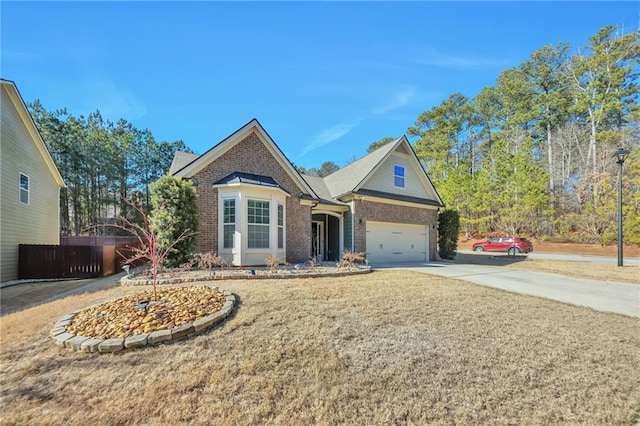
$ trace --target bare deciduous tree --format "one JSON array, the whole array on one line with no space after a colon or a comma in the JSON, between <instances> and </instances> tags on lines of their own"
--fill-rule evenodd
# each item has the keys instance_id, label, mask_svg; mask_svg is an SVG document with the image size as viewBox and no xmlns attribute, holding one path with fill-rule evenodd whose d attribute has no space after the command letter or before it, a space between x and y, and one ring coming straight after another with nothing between
<instances>
[{"instance_id":1,"label":"bare deciduous tree","mask_svg":"<svg viewBox=\"0 0 640 426\"><path fill-rule=\"evenodd\" d=\"M142 219L140 224L124 216L119 216L119 223L108 225L122 230L135 236L138 241L138 246L131 248L131 254L125 255L119 252L118 254L122 256L127 263L131 263L141 260L148 260L150 263L150 268L152 280L154 299L158 299L156 289L158 272L160 267L165 261L173 248L182 241L196 234L188 230L183 231L172 243L165 247L161 247L157 239L156 232L153 225L144 209L140 198L135 202L125 198L124 202Z\"/></svg>"}]
</instances>

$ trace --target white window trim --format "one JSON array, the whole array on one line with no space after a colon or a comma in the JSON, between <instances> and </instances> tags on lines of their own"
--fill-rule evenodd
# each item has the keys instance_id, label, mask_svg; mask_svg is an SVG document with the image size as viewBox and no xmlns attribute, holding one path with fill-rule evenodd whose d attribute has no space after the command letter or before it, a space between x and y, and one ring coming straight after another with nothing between
<instances>
[{"instance_id":1,"label":"white window trim","mask_svg":"<svg viewBox=\"0 0 640 426\"><path fill-rule=\"evenodd\" d=\"M18 200L20 204L25 205L30 205L30 201L31 183L30 177L24 173L20 172L19 171L18 190ZM25 204L22 200L22 193L24 190L21 185L22 176L26 177L27 179L27 187L26 191L27 197L27 201Z\"/></svg>"},{"instance_id":2,"label":"white window trim","mask_svg":"<svg viewBox=\"0 0 640 426\"><path fill-rule=\"evenodd\" d=\"M287 235L287 199L290 195L278 188L263 188L245 184L217 185L218 190L217 249L219 254L224 256L231 265L253 265L264 264L264 260L267 255L277 256L286 263ZM248 203L249 199L269 202L269 248L248 248ZM224 199L234 198L236 202L235 245L233 249L224 249ZM278 249L278 229L277 214L278 204L283 206L284 231L283 236L283 247Z\"/></svg>"},{"instance_id":3,"label":"white window trim","mask_svg":"<svg viewBox=\"0 0 640 426\"><path fill-rule=\"evenodd\" d=\"M273 247L272 235L273 215L272 200L256 197L248 196L247 198L246 221L247 225L246 244L248 250L254 250L258 251L267 250L271 250ZM249 209L248 205L250 201L259 202L264 202L268 203L268 215L269 223L266 224L262 223L249 223ZM268 245L265 247L249 247L249 232L248 230L249 226L253 226L266 227L268 231ZM277 222L277 216L276 218L276 224Z\"/></svg>"},{"instance_id":4,"label":"white window trim","mask_svg":"<svg viewBox=\"0 0 640 426\"><path fill-rule=\"evenodd\" d=\"M401 189L406 189L407 174L406 172L407 168L403 165L398 164L394 164L393 169L393 182L394 188ZM398 167L402 168L404 175L405 176L402 176L396 175L396 167ZM402 177L403 181L403 186L397 186L396 183L396 178Z\"/></svg>"},{"instance_id":5,"label":"white window trim","mask_svg":"<svg viewBox=\"0 0 640 426\"><path fill-rule=\"evenodd\" d=\"M222 199L222 244L222 250L226 252L230 252L234 250L236 246L236 240L235 236L237 231L238 215L238 201L237 197L224 196L220 199ZM234 222L225 223L225 207L224 205L226 201L234 201ZM230 225L234 225L234 230L232 238L232 247L225 247L225 227Z\"/></svg>"},{"instance_id":6,"label":"white window trim","mask_svg":"<svg viewBox=\"0 0 640 426\"><path fill-rule=\"evenodd\" d=\"M276 250L284 250L286 245L286 209L284 203L277 201L276 204ZM279 213L278 211L281 206L282 210L282 225L280 225L279 220ZM280 246L279 235L279 230L282 229L282 246Z\"/></svg>"}]
</instances>

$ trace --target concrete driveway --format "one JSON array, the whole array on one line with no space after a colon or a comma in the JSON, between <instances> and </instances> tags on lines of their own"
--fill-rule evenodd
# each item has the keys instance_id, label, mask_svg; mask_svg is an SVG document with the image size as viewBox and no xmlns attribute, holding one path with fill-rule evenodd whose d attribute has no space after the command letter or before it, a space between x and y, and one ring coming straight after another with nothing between
<instances>
[{"instance_id":1,"label":"concrete driveway","mask_svg":"<svg viewBox=\"0 0 640 426\"><path fill-rule=\"evenodd\" d=\"M613 265L617 264L617 257L589 255L538 252L535 251L527 254L527 257L533 259L549 259L554 260L577 261L600 263L608 263ZM631 265L640 266L640 258L627 256L623 258L623 265ZM466 254L474 254L479 254L471 250L457 250L457 253ZM503 257L504 253L494 253Z\"/></svg>"},{"instance_id":2,"label":"concrete driveway","mask_svg":"<svg viewBox=\"0 0 640 426\"><path fill-rule=\"evenodd\" d=\"M589 307L597 311L611 312L634 317L640 317L640 285L617 282L608 282L576 278L563 275L543 272L521 271L492 266L448 263L449 262L436 262L424 263L415 263L376 265L375 268L405 269L422 273L454 278L485 286L558 301L575 305Z\"/></svg>"}]
</instances>

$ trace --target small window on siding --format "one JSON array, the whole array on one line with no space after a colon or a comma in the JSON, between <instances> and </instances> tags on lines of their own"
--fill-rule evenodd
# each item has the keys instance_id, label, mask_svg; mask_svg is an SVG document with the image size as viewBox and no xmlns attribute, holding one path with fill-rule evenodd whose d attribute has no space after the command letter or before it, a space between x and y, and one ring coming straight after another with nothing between
<instances>
[{"instance_id":1,"label":"small window on siding","mask_svg":"<svg viewBox=\"0 0 640 426\"><path fill-rule=\"evenodd\" d=\"M278 249L280 249L284 248L284 207L282 204L278 204L277 208L278 220Z\"/></svg>"},{"instance_id":2,"label":"small window on siding","mask_svg":"<svg viewBox=\"0 0 640 426\"><path fill-rule=\"evenodd\" d=\"M248 200L248 248L269 248L269 224L270 222L269 201L252 200Z\"/></svg>"},{"instance_id":3,"label":"small window on siding","mask_svg":"<svg viewBox=\"0 0 640 426\"><path fill-rule=\"evenodd\" d=\"M28 176L22 173L19 173L19 199L21 203L25 204L29 204L30 181Z\"/></svg>"},{"instance_id":4,"label":"small window on siding","mask_svg":"<svg viewBox=\"0 0 640 426\"><path fill-rule=\"evenodd\" d=\"M234 248L234 239L236 219L235 199L224 199L223 204L223 248L227 249L230 248Z\"/></svg>"},{"instance_id":5,"label":"small window on siding","mask_svg":"<svg viewBox=\"0 0 640 426\"><path fill-rule=\"evenodd\" d=\"M394 165L394 186L400 188L404 188L405 186L405 170L404 166Z\"/></svg>"}]
</instances>

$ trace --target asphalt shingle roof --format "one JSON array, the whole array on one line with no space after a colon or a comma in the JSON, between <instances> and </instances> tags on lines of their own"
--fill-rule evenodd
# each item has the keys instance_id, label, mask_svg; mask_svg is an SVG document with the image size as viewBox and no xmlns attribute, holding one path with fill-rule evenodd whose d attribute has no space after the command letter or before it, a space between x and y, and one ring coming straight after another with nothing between
<instances>
[{"instance_id":1,"label":"asphalt shingle roof","mask_svg":"<svg viewBox=\"0 0 640 426\"><path fill-rule=\"evenodd\" d=\"M316 176L306 175L302 175L303 179L306 181L323 203L334 204L343 204L333 199L333 198L325 183L325 181L322 177Z\"/></svg>"},{"instance_id":2,"label":"asphalt shingle roof","mask_svg":"<svg viewBox=\"0 0 640 426\"><path fill-rule=\"evenodd\" d=\"M324 178L324 183L332 198L335 198L351 192L355 189L376 166L389 152L393 150L400 138L398 138L360 159L329 175Z\"/></svg>"},{"instance_id":3,"label":"asphalt shingle roof","mask_svg":"<svg viewBox=\"0 0 640 426\"><path fill-rule=\"evenodd\" d=\"M282 188L272 177L268 176L247 173L241 172L234 172L224 177L213 184L214 185L220 185L234 183L246 183L254 185L266 186L273 187Z\"/></svg>"},{"instance_id":4,"label":"asphalt shingle roof","mask_svg":"<svg viewBox=\"0 0 640 426\"><path fill-rule=\"evenodd\" d=\"M176 151L169 170L169 174L172 175L176 172L181 169L185 166L192 162L200 156L198 155L181 151Z\"/></svg>"}]
</instances>

